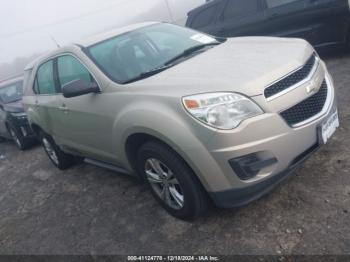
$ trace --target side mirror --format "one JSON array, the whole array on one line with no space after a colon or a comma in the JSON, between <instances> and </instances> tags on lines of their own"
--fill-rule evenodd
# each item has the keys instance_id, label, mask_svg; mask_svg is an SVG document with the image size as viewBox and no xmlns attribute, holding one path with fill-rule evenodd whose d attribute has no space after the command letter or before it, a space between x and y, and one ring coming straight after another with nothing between
<instances>
[{"instance_id":1,"label":"side mirror","mask_svg":"<svg viewBox=\"0 0 350 262\"><path fill-rule=\"evenodd\" d=\"M66 98L70 98L79 96L91 93L99 93L100 91L99 86L95 83L90 83L82 79L78 79L68 83L63 86L62 89L63 96Z\"/></svg>"}]
</instances>

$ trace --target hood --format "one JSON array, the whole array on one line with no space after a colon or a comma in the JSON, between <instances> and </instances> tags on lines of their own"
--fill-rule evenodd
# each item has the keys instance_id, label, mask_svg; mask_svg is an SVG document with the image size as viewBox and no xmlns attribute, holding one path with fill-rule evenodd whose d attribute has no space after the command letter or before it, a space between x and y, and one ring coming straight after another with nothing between
<instances>
[{"instance_id":1,"label":"hood","mask_svg":"<svg viewBox=\"0 0 350 262\"><path fill-rule=\"evenodd\" d=\"M14 102L5 104L4 106L4 110L7 112L15 113L19 113L24 112L24 108L22 104L22 100L21 100Z\"/></svg>"},{"instance_id":2,"label":"hood","mask_svg":"<svg viewBox=\"0 0 350 262\"><path fill-rule=\"evenodd\" d=\"M181 96L208 92L227 91L231 91L240 93L250 96L255 96L263 94L265 87L303 65L315 50L306 41L299 39L292 39L268 37L241 37L229 39L224 43L205 52L197 55L169 69L149 78L131 84L139 88L144 87L151 91L174 93Z\"/></svg>"}]
</instances>

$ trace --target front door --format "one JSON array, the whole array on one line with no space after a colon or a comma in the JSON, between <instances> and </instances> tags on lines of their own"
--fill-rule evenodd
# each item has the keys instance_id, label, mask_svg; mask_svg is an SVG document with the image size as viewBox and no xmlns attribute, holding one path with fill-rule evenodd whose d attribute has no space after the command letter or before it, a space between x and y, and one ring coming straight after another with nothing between
<instances>
[{"instance_id":1,"label":"front door","mask_svg":"<svg viewBox=\"0 0 350 262\"><path fill-rule=\"evenodd\" d=\"M35 99L35 111L38 118L38 122L43 130L51 135L56 139L56 134L54 129L55 119L58 114L58 96L57 84L55 83L54 70L54 60L52 59L42 64L38 69L35 80L33 89L36 94Z\"/></svg>"},{"instance_id":2,"label":"front door","mask_svg":"<svg viewBox=\"0 0 350 262\"><path fill-rule=\"evenodd\" d=\"M108 162L113 162L117 156L113 155L112 140L113 118L109 116L107 108L103 98L109 94L88 94L71 98L64 98L62 94L60 97L60 112L55 124L55 129L63 145L71 149L76 150L85 156L98 160ZM80 79L90 82L96 82L92 75L84 65L74 56L67 54L57 58L57 72L59 85L62 87L72 81Z\"/></svg>"}]
</instances>

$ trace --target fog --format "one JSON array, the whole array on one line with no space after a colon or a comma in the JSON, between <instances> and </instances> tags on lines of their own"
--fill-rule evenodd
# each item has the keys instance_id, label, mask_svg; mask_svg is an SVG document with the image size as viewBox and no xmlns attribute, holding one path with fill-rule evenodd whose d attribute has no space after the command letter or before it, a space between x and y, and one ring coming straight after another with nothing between
<instances>
[{"instance_id":1,"label":"fog","mask_svg":"<svg viewBox=\"0 0 350 262\"><path fill-rule=\"evenodd\" d=\"M105 0L101 1L95 0L0 0L0 79L2 79L21 72L25 64L41 53L54 49L59 45L64 45L84 37L113 28L136 22L151 21L167 21L179 24L184 24L189 10L205 2L205 0Z\"/></svg>"}]
</instances>

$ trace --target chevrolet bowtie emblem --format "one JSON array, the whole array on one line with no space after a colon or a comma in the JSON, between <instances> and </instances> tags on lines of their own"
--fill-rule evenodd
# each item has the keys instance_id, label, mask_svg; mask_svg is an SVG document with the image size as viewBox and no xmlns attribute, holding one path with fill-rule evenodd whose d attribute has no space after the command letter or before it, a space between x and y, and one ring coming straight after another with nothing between
<instances>
[{"instance_id":1,"label":"chevrolet bowtie emblem","mask_svg":"<svg viewBox=\"0 0 350 262\"><path fill-rule=\"evenodd\" d=\"M315 79L311 80L309 84L306 88L307 93L316 92L318 89L318 84L317 86L318 81L317 80L319 79Z\"/></svg>"}]
</instances>

